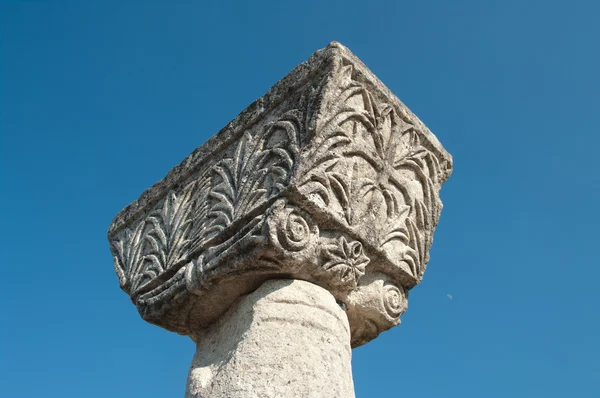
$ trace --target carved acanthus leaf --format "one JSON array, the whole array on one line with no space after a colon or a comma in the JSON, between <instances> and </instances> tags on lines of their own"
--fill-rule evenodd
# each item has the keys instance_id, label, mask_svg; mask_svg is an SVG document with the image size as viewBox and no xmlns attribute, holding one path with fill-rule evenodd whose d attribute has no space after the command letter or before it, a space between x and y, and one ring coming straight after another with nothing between
<instances>
[{"instance_id":1,"label":"carved acanthus leaf","mask_svg":"<svg viewBox=\"0 0 600 398\"><path fill-rule=\"evenodd\" d=\"M115 261L115 270L118 276L121 287L128 290L131 285L131 278L138 273L142 263L142 250L143 232L145 227L145 223L141 222L132 230L126 228L121 239L116 239L111 242L111 250Z\"/></svg>"},{"instance_id":2,"label":"carved acanthus leaf","mask_svg":"<svg viewBox=\"0 0 600 398\"><path fill-rule=\"evenodd\" d=\"M168 194L161 208L153 211L146 217L146 223L151 227L145 235L147 251L143 258L145 263L143 271L137 275L137 284L133 288L134 290L145 282L153 279L175 265L186 261L190 252L191 245L203 234L203 222L205 218L207 209L204 201L200 202L208 188L206 180L197 180L188 184L178 196L174 191Z\"/></svg>"},{"instance_id":3,"label":"carved acanthus leaf","mask_svg":"<svg viewBox=\"0 0 600 398\"><path fill-rule=\"evenodd\" d=\"M161 206L148 214L148 216L139 222L133 231L127 230L112 242L112 246L115 257L115 262L122 286L130 293L134 293L141 287L174 266L184 263L193 249L192 244L198 241L204 233L203 221L206 217L207 209L205 199L208 187L207 179L199 179L191 182L185 186L181 193L169 192Z\"/></svg>"},{"instance_id":4,"label":"carved acanthus leaf","mask_svg":"<svg viewBox=\"0 0 600 398\"><path fill-rule=\"evenodd\" d=\"M210 225L206 232L209 237L217 234L258 205L281 192L287 185L298 150L298 137L299 123L294 110L286 114L278 121L267 125L262 134L253 135L248 131L244 133L232 154L216 164L212 171L213 187L209 195L211 204L208 214Z\"/></svg>"}]
</instances>

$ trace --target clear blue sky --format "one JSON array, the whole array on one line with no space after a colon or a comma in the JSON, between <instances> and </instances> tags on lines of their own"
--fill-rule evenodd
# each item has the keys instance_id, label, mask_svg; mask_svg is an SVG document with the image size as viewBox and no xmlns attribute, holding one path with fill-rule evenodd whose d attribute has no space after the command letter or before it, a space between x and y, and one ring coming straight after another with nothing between
<instances>
[{"instance_id":1,"label":"clear blue sky","mask_svg":"<svg viewBox=\"0 0 600 398\"><path fill-rule=\"evenodd\" d=\"M113 216L314 51L336 39L347 46L426 123L455 158L455 172L442 191L444 207L424 282L412 291L403 324L352 353L357 397L488 397L600 397L599 227L600 179L598 171L600 110L600 1L551 1L281 1L267 2L137 1L3 1L0 10L0 237L0 397L182 397L194 346L190 340L144 323L118 284L105 234Z\"/></svg>"}]
</instances>

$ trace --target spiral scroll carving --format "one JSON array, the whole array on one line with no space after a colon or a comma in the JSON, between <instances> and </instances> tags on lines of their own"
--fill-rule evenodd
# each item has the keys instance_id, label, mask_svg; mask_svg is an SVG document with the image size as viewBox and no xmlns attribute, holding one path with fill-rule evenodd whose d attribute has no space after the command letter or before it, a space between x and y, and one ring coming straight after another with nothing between
<instances>
[{"instance_id":1,"label":"spiral scroll carving","mask_svg":"<svg viewBox=\"0 0 600 398\"><path fill-rule=\"evenodd\" d=\"M402 289L390 284L384 285L382 291L384 307L388 315L393 318L397 318L406 311L407 307L407 299L406 294L402 288Z\"/></svg>"},{"instance_id":2,"label":"spiral scroll carving","mask_svg":"<svg viewBox=\"0 0 600 398\"><path fill-rule=\"evenodd\" d=\"M267 220L267 234L274 250L285 253L294 253L294 259L299 260L300 252L304 253L311 248L314 248L315 242L319 234L319 228L309 215L295 206L287 203L285 200L278 200L273 206Z\"/></svg>"},{"instance_id":3,"label":"spiral scroll carving","mask_svg":"<svg viewBox=\"0 0 600 398\"><path fill-rule=\"evenodd\" d=\"M311 230L306 220L297 209L294 209L288 213L282 228L278 230L278 235L279 241L283 248L290 251L299 251L306 247L311 237Z\"/></svg>"}]
</instances>

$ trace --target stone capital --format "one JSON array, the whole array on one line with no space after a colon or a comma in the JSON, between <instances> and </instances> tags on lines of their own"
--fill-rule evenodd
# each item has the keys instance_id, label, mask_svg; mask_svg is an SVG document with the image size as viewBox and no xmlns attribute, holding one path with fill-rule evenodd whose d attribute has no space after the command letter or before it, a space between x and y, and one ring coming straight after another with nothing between
<instances>
[{"instance_id":1,"label":"stone capital","mask_svg":"<svg viewBox=\"0 0 600 398\"><path fill-rule=\"evenodd\" d=\"M240 299L271 279L300 279L327 289L346 311L353 348L367 342L396 324L407 307L407 292L422 280L442 205L438 195L442 184L451 175L451 157L424 124L365 67L348 49L338 43L332 43L302 63L152 187L115 217L108 234L120 283L146 321L197 340L199 332L215 322Z\"/></svg>"}]
</instances>

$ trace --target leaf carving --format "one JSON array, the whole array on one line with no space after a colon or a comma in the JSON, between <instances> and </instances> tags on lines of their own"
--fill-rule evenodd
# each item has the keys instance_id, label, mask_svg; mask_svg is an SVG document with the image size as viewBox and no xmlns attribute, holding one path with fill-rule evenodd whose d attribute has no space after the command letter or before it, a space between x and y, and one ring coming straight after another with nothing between
<instances>
[{"instance_id":1,"label":"leaf carving","mask_svg":"<svg viewBox=\"0 0 600 398\"><path fill-rule=\"evenodd\" d=\"M141 222L132 230L126 229L122 238L118 238L111 242L111 249L115 262L115 269L119 279L121 287L126 291L130 291L132 276L138 273L142 264L142 235L145 227L145 223Z\"/></svg>"},{"instance_id":2,"label":"leaf carving","mask_svg":"<svg viewBox=\"0 0 600 398\"><path fill-rule=\"evenodd\" d=\"M386 103L378 103L361 83L353 79L353 69L351 65L341 65L338 74L338 83L341 88L335 102L328 105L331 110L330 116L319 124L314 143L309 149L307 156L312 162L304 166L300 175L306 176L300 183L301 192L310 200L322 202L321 206L338 215L339 220L358 230L366 223L370 223L369 228L375 231L373 243L380 247L390 258L401 262L404 257L415 277L422 275L428 258L428 252L441 207L437 194L440 164L435 154L426 147L406 112L394 105Z\"/></svg>"},{"instance_id":3,"label":"leaf carving","mask_svg":"<svg viewBox=\"0 0 600 398\"><path fill-rule=\"evenodd\" d=\"M200 237L198 228L194 228L194 219L202 220L204 211L195 211L198 200L202 197L201 193L206 187L206 183L201 180L196 180L186 186L178 196L174 191L168 194L161 208L150 213L145 221L150 228L145 235L146 253L143 257L144 271L134 276L132 290L134 291L148 281L153 279L172 267L185 261L190 253L191 244Z\"/></svg>"},{"instance_id":4,"label":"leaf carving","mask_svg":"<svg viewBox=\"0 0 600 398\"><path fill-rule=\"evenodd\" d=\"M112 242L112 247L117 273L124 289L132 294L151 280L177 265L186 262L191 252L197 248L191 246L203 238L205 228L204 222L207 212L205 201L207 190L207 181L204 177L193 181L184 187L181 193L169 192L167 197L159 208L151 212L146 218L139 222L134 230L126 230L121 237Z\"/></svg>"},{"instance_id":5,"label":"leaf carving","mask_svg":"<svg viewBox=\"0 0 600 398\"><path fill-rule=\"evenodd\" d=\"M279 120L266 126L261 134L252 135L248 130L242 136L232 154L215 165L212 174L212 188L209 194L210 206L208 213L210 224L206 232L209 237L216 235L225 229L235 221L246 215L253 208L284 190L288 183L298 150L298 140L299 122L295 110L287 113Z\"/></svg>"}]
</instances>

